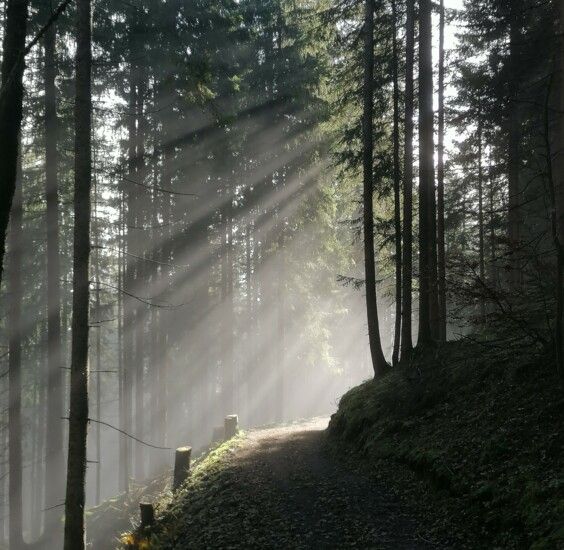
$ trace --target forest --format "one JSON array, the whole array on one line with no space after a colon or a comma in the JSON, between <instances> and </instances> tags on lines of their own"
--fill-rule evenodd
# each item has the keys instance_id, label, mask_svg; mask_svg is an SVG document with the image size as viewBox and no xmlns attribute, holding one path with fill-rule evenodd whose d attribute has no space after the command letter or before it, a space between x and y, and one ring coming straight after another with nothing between
<instances>
[{"instance_id":1,"label":"forest","mask_svg":"<svg viewBox=\"0 0 564 550\"><path fill-rule=\"evenodd\" d=\"M0 549L128 550L210 548L564 549L564 127L564 0L4 0L0 19Z\"/></svg>"}]
</instances>

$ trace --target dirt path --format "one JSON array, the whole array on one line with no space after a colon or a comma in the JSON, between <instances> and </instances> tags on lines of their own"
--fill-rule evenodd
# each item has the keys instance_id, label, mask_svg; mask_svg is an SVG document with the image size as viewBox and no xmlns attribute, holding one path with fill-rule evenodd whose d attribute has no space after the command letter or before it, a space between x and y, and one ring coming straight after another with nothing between
<instances>
[{"instance_id":1,"label":"dirt path","mask_svg":"<svg viewBox=\"0 0 564 550\"><path fill-rule=\"evenodd\" d=\"M339 548L416 549L439 548L417 535L417 525L398 501L367 476L351 470L327 452L324 444L326 420L318 420L298 425L252 431L243 445L228 458L219 478L210 479L210 485L202 495L187 500L186 508L187 522L185 530L173 548L301 548L306 549Z\"/></svg>"}]
</instances>

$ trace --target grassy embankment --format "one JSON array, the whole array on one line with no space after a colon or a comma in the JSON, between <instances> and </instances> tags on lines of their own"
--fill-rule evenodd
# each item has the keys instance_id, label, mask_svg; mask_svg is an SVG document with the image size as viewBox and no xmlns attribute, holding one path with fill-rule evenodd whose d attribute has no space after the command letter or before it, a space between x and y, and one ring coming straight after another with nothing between
<instances>
[{"instance_id":1,"label":"grassy embankment","mask_svg":"<svg viewBox=\"0 0 564 550\"><path fill-rule=\"evenodd\" d=\"M452 343L417 360L409 367L396 369L379 381L369 381L347 393L341 400L338 412L332 418L329 431L335 448L354 457L364 456L375 474L392 484L399 494L416 503L429 525L429 530L448 535L455 548L522 548L541 549L564 548L564 434L562 421L564 413L564 392L550 362L523 353L518 357L502 350L493 354L475 343Z\"/></svg>"}]
</instances>

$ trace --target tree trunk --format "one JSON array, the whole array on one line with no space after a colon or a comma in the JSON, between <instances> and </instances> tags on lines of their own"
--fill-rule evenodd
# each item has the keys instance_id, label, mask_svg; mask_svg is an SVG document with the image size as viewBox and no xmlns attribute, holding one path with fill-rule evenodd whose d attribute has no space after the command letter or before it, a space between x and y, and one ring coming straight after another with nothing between
<instances>
[{"instance_id":1,"label":"tree trunk","mask_svg":"<svg viewBox=\"0 0 564 550\"><path fill-rule=\"evenodd\" d=\"M45 119L45 182L46 204L47 290L47 407L46 430L46 444L45 531L46 537L56 545L60 545L60 523L61 509L52 507L64 501L64 472L63 427L63 356L61 337L61 307L58 186L58 139L55 80L57 71L56 44L56 28L53 24L46 33L44 39L44 81L45 93L44 97Z\"/></svg>"},{"instance_id":2,"label":"tree trunk","mask_svg":"<svg viewBox=\"0 0 564 550\"><path fill-rule=\"evenodd\" d=\"M364 65L363 132L363 167L364 239L366 296L368 331L373 368L376 379L384 374L387 366L383 353L379 329L376 283L374 237L373 200L373 155L374 139L373 135L374 49L374 0L365 0L364 46Z\"/></svg>"},{"instance_id":3,"label":"tree trunk","mask_svg":"<svg viewBox=\"0 0 564 550\"><path fill-rule=\"evenodd\" d=\"M73 303L71 362L71 381L67 478L65 509L65 527L64 550L83 550L85 546L85 529L84 520L87 429L88 421L88 363L90 222L91 154L91 11L90 0L77 0L76 92L74 113L75 119L75 166L74 211L73 276Z\"/></svg>"},{"instance_id":4,"label":"tree trunk","mask_svg":"<svg viewBox=\"0 0 564 550\"><path fill-rule=\"evenodd\" d=\"M254 359L254 344L255 342L253 330L254 324L254 315L253 306L254 302L253 295L254 291L252 263L254 252L253 247L254 241L252 238L252 213L251 218L246 226L245 237L245 280L246 302L246 339L248 360L243 363L244 373L243 375L245 392L242 398L242 405L244 408L241 413L246 422L246 425L250 425L250 415L252 411L249 405L252 396L251 387L251 378L252 366Z\"/></svg>"},{"instance_id":5,"label":"tree trunk","mask_svg":"<svg viewBox=\"0 0 564 550\"><path fill-rule=\"evenodd\" d=\"M278 348L277 355L277 391L276 420L278 423L285 421L286 378L285 367L286 369L286 327L285 314L286 268L285 251L284 220L279 218L279 230L277 252L277 283L276 287L277 319L276 339Z\"/></svg>"},{"instance_id":6,"label":"tree trunk","mask_svg":"<svg viewBox=\"0 0 564 550\"><path fill-rule=\"evenodd\" d=\"M99 195L96 181L94 187L95 252L95 308L96 329L95 352L96 390L96 419L101 421L101 335L102 323L100 292L100 231L98 219L98 205ZM96 451L96 463L95 504L99 505L101 498L101 426L98 422L95 427Z\"/></svg>"},{"instance_id":7,"label":"tree trunk","mask_svg":"<svg viewBox=\"0 0 564 550\"><path fill-rule=\"evenodd\" d=\"M227 201L222 213L222 218L221 273L223 320L222 337L222 385L223 415L233 414L234 404L233 396L234 390L233 335L233 289L232 240L233 236L232 225L232 214L231 191L226 185L224 191L227 195L226 200Z\"/></svg>"},{"instance_id":8,"label":"tree trunk","mask_svg":"<svg viewBox=\"0 0 564 550\"><path fill-rule=\"evenodd\" d=\"M0 158L0 284L2 279L7 230L12 202L14 196L16 185L18 157L22 116L24 58L22 54L25 47L26 31L28 15L28 0L7 0L6 6L1 74L0 101L0 150L3 154Z\"/></svg>"},{"instance_id":9,"label":"tree trunk","mask_svg":"<svg viewBox=\"0 0 564 550\"><path fill-rule=\"evenodd\" d=\"M438 305L439 309L438 320L438 337L440 342L445 342L447 337L446 333L447 315L446 292L446 269L445 226L444 182L445 178L444 149L445 127L445 54L444 44L445 38L445 15L444 0L440 0L439 8L440 12L439 33L439 70L438 105L438 153L437 176L437 253L438 275Z\"/></svg>"},{"instance_id":10,"label":"tree trunk","mask_svg":"<svg viewBox=\"0 0 564 550\"><path fill-rule=\"evenodd\" d=\"M433 342L434 336L434 313L435 309L434 298L436 294L433 289L436 279L432 278L434 266L436 269L435 252L436 245L434 215L434 177L433 96L432 39L432 0L420 0L419 7L419 148L420 152L419 169L419 258L420 301L419 314L419 345L427 345Z\"/></svg>"},{"instance_id":11,"label":"tree trunk","mask_svg":"<svg viewBox=\"0 0 564 550\"><path fill-rule=\"evenodd\" d=\"M8 397L9 466L9 547L15 550L21 549L23 545L22 531L23 527L22 490L22 408L21 404L22 394L21 366L23 329L22 322L22 299L23 295L22 278L22 254L23 250L22 231L23 206L22 201L21 160L18 169L19 176L13 202L9 234L8 281L8 327L9 352L8 375L9 390Z\"/></svg>"},{"instance_id":12,"label":"tree trunk","mask_svg":"<svg viewBox=\"0 0 564 550\"><path fill-rule=\"evenodd\" d=\"M490 154L488 173L489 179L489 223L490 257L490 261L491 265L490 274L491 279L490 283L494 289L497 287L496 246L495 215L495 182L493 170L493 162Z\"/></svg>"},{"instance_id":13,"label":"tree trunk","mask_svg":"<svg viewBox=\"0 0 564 550\"><path fill-rule=\"evenodd\" d=\"M480 119L478 122L478 205L478 219L479 241L479 274L482 284L486 284L485 277L485 240L484 223L483 200L483 173L482 158L483 154L482 131L482 123ZM480 296L480 322L484 325L486 315L485 296ZM479 115L481 118L481 113Z\"/></svg>"},{"instance_id":14,"label":"tree trunk","mask_svg":"<svg viewBox=\"0 0 564 550\"><path fill-rule=\"evenodd\" d=\"M123 294L125 275L125 257L124 253L125 243L125 229L124 194L121 192L120 203L120 234L118 258L118 336L118 374L119 380L118 384L119 398L118 408L119 410L119 425L121 432L126 431L127 423L125 402L126 384L126 377L124 351L124 294ZM129 471L128 470L128 458L127 437L122 433L119 436L119 445L118 462L119 466L118 485L118 491L126 492L128 488Z\"/></svg>"},{"instance_id":15,"label":"tree trunk","mask_svg":"<svg viewBox=\"0 0 564 550\"><path fill-rule=\"evenodd\" d=\"M518 102L520 65L520 43L522 39L520 25L522 14L522 0L512 0L510 8L510 37L509 62L510 68L509 93L508 148L508 235L510 262L509 282L512 290L516 291L520 288L522 281L522 276L520 256L521 226L521 214L520 205L521 201L520 178L520 134L521 128L520 111Z\"/></svg>"},{"instance_id":16,"label":"tree trunk","mask_svg":"<svg viewBox=\"0 0 564 550\"><path fill-rule=\"evenodd\" d=\"M399 101L399 77L398 73L399 57L397 39L397 11L396 0L392 0L393 35L393 127L394 203L395 243L395 313L394 336L392 363L395 367L399 360L401 328L402 294L402 248L401 205L401 179L400 156L400 124Z\"/></svg>"},{"instance_id":17,"label":"tree trunk","mask_svg":"<svg viewBox=\"0 0 564 550\"><path fill-rule=\"evenodd\" d=\"M123 323L124 327L123 342L124 350L123 383L124 390L123 397L124 423L124 431L130 435L132 431L133 379L135 371L135 354L134 343L136 316L136 309L134 299L135 287L134 289L136 263L134 256L136 252L136 240L135 235L137 218L136 213L136 190L131 182L125 182L127 190L126 196L127 210L125 225L126 229L125 249L124 298L124 316ZM136 83L134 63L135 55L133 40L130 36L130 64L127 133L128 154L128 178L136 182L136 150L137 140L136 115ZM122 441L125 461L123 465L126 485L123 490L128 491L132 460L131 445L129 438L123 434ZM134 31L130 30L130 35Z\"/></svg>"},{"instance_id":18,"label":"tree trunk","mask_svg":"<svg viewBox=\"0 0 564 550\"><path fill-rule=\"evenodd\" d=\"M557 300L557 307L555 329L555 343L558 373L564 379L564 157L562 149L564 142L564 6L564 0L558 0L557 4L559 20L558 32L559 40L557 57L558 61L556 79L557 84L556 88L558 96L555 104L557 115L556 134L557 132L556 146L551 156L554 160L553 181L554 211L553 218L553 237L557 254L556 292Z\"/></svg>"},{"instance_id":19,"label":"tree trunk","mask_svg":"<svg viewBox=\"0 0 564 550\"><path fill-rule=\"evenodd\" d=\"M407 0L406 8L407 12L406 19L406 64L405 87L405 115L404 130L405 134L403 182L404 186L403 223L403 256L402 295L402 313L401 362L408 362L412 353L412 289L413 233L412 227L413 213L413 145L414 125L413 121L414 109L414 81L413 77L414 69L415 21L415 0Z\"/></svg>"},{"instance_id":20,"label":"tree trunk","mask_svg":"<svg viewBox=\"0 0 564 550\"><path fill-rule=\"evenodd\" d=\"M159 348L160 330L160 314L157 308L152 307L150 313L149 325L150 337L149 362L148 371L150 379L150 424L149 428L151 440L157 442L159 438L159 428L158 424L159 414L159 407L165 404L159 402L159 382L161 357ZM156 289L160 289L161 281L163 280L161 251L163 246L161 238L162 230L159 226L159 202L157 192L159 181L159 170L157 165L153 162L153 184L154 188L151 198L151 255L153 262L151 273L151 287L154 293ZM150 453L150 475L156 475L160 466L159 456L155 453ZM158 150L159 142L158 135L153 131L154 150Z\"/></svg>"},{"instance_id":21,"label":"tree trunk","mask_svg":"<svg viewBox=\"0 0 564 550\"><path fill-rule=\"evenodd\" d=\"M145 380L144 364L145 360L145 323L147 315L147 305L138 303L136 308L135 339L135 371L136 375L135 386L135 432L138 438L144 439L145 434L145 406L144 402ZM138 65L137 73L136 116L137 120L136 149L136 181L143 184L145 183L146 168L145 163L145 141L146 125L144 117L145 73L142 67ZM141 248L145 238L144 232L146 199L139 196L139 190L136 190L136 215L137 253L141 258L144 254ZM145 480L145 450L143 445L135 444L135 476L138 481ZM146 286L147 265L143 259L136 260L135 283L136 293ZM137 53L142 56L142 51Z\"/></svg>"}]
</instances>

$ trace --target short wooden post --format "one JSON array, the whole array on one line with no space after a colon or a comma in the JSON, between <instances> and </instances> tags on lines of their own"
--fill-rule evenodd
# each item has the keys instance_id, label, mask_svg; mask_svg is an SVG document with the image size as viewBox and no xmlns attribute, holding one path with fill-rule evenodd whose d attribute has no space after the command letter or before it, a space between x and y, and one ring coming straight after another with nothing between
<instances>
[{"instance_id":1,"label":"short wooden post","mask_svg":"<svg viewBox=\"0 0 564 550\"><path fill-rule=\"evenodd\" d=\"M228 415L225 419L224 423L225 435L225 440L230 439L236 435L238 430L238 415Z\"/></svg>"},{"instance_id":2,"label":"short wooden post","mask_svg":"<svg viewBox=\"0 0 564 550\"><path fill-rule=\"evenodd\" d=\"M176 491L188 477L190 470L191 456L192 448L188 446L179 448L177 448L175 455L175 461L173 483L173 490Z\"/></svg>"},{"instance_id":3,"label":"short wooden post","mask_svg":"<svg viewBox=\"0 0 564 550\"><path fill-rule=\"evenodd\" d=\"M154 510L153 504L144 502L141 502L140 504L141 528L145 528L150 526L154 523L155 519Z\"/></svg>"}]
</instances>

